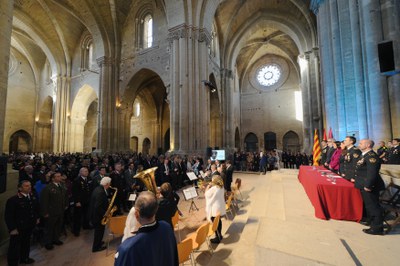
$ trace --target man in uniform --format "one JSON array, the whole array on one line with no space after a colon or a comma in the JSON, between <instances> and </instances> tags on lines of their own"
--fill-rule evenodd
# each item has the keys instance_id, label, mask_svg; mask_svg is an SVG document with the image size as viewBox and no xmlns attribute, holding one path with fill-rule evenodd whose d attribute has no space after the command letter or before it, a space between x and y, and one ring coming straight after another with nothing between
<instances>
[{"instance_id":1,"label":"man in uniform","mask_svg":"<svg viewBox=\"0 0 400 266\"><path fill-rule=\"evenodd\" d=\"M7 260L10 266L18 265L19 262L25 264L30 264L35 263L33 259L29 257L30 249L30 243L32 232L35 226L39 221L39 205L37 199L31 192L31 184L29 180L22 180L18 185L18 193L7 200L5 211L5 221L10 235L10 239Z\"/></svg>"},{"instance_id":2,"label":"man in uniform","mask_svg":"<svg viewBox=\"0 0 400 266\"><path fill-rule=\"evenodd\" d=\"M79 176L73 181L72 188L72 196L74 203L73 229L73 233L75 236L79 236L81 227L81 224L83 229L90 229L88 218L88 211L91 193L92 191L92 181L89 175L89 170L85 167L80 168Z\"/></svg>"},{"instance_id":3,"label":"man in uniform","mask_svg":"<svg viewBox=\"0 0 400 266\"><path fill-rule=\"evenodd\" d=\"M61 185L62 176L60 172L56 172L51 174L51 181L42 191L40 197L40 205L42 217L44 218L46 230L45 236L45 247L48 251L54 248L53 244L54 245L62 245L63 243L59 238L63 222L64 211L67 207L67 192L65 188Z\"/></svg>"},{"instance_id":4,"label":"man in uniform","mask_svg":"<svg viewBox=\"0 0 400 266\"><path fill-rule=\"evenodd\" d=\"M362 229L364 233L375 235L383 235L383 215L381 207L379 203L379 192L385 188L384 183L379 173L381 163L379 157L372 149L374 145L373 141L368 139L364 139L360 141L359 147L362 153L362 154L356 165L355 181L355 187L360 189L369 221L370 221L370 228L366 229Z\"/></svg>"},{"instance_id":5,"label":"man in uniform","mask_svg":"<svg viewBox=\"0 0 400 266\"><path fill-rule=\"evenodd\" d=\"M349 180L354 179L356 166L357 161L358 161L361 154L361 151L354 146L356 142L356 138L352 136L347 136L344 141L344 145L347 147L347 152L345 156L344 163L343 171L342 175L345 179Z\"/></svg>"},{"instance_id":6,"label":"man in uniform","mask_svg":"<svg viewBox=\"0 0 400 266\"><path fill-rule=\"evenodd\" d=\"M326 140L322 140L321 143L321 154L320 165L325 165L327 158L327 154L328 148Z\"/></svg>"},{"instance_id":7,"label":"man in uniform","mask_svg":"<svg viewBox=\"0 0 400 266\"><path fill-rule=\"evenodd\" d=\"M388 156L388 164L400 164L400 139L398 138L394 138L392 142L393 147L390 150Z\"/></svg>"},{"instance_id":8,"label":"man in uniform","mask_svg":"<svg viewBox=\"0 0 400 266\"><path fill-rule=\"evenodd\" d=\"M377 153L381 161L381 163L385 163L386 157L387 157L388 149L386 146L384 141L380 141L379 143L380 147L378 148Z\"/></svg>"}]
</instances>

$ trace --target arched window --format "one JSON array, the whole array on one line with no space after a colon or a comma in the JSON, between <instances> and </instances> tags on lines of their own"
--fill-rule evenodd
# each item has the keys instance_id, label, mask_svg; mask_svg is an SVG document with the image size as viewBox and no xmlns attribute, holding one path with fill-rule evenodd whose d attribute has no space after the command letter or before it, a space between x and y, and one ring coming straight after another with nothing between
<instances>
[{"instance_id":1,"label":"arched window","mask_svg":"<svg viewBox=\"0 0 400 266\"><path fill-rule=\"evenodd\" d=\"M148 48L152 47L153 43L153 19L151 15L149 14L147 15L146 15L143 21L143 46L144 48Z\"/></svg>"},{"instance_id":2,"label":"arched window","mask_svg":"<svg viewBox=\"0 0 400 266\"><path fill-rule=\"evenodd\" d=\"M87 33L82 39L81 46L81 71L83 71L88 70L93 68L94 54L94 48L93 39L91 35Z\"/></svg>"}]
</instances>

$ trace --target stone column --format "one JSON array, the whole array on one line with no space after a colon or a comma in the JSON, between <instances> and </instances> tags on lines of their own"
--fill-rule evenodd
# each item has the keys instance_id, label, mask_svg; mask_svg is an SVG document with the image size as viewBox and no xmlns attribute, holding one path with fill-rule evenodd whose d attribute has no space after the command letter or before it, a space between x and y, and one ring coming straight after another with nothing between
<instances>
[{"instance_id":1,"label":"stone column","mask_svg":"<svg viewBox=\"0 0 400 266\"><path fill-rule=\"evenodd\" d=\"M98 127L98 151L101 152L115 151L118 149L117 116L116 108L119 104L118 99L118 87L115 81L115 60L108 57L102 57L96 60L100 68L99 106Z\"/></svg>"},{"instance_id":2,"label":"stone column","mask_svg":"<svg viewBox=\"0 0 400 266\"><path fill-rule=\"evenodd\" d=\"M57 90L53 108L54 108L53 117L53 126L52 130L53 140L53 146L52 150L55 152L64 152L68 151L69 134L68 125L69 121L68 119L70 91L70 86L71 78L64 76L58 76L55 81Z\"/></svg>"},{"instance_id":3,"label":"stone column","mask_svg":"<svg viewBox=\"0 0 400 266\"><path fill-rule=\"evenodd\" d=\"M361 24L363 28L362 48L365 53L364 60L364 74L367 78L366 96L369 101L369 110L368 114L369 118L369 138L377 141L381 140L390 139L392 136L390 118L389 98L386 77L380 74L377 44L383 40L382 23L382 19L380 11L380 5L379 1L373 0L365 0L363 1L359 1L359 7L361 11Z\"/></svg>"},{"instance_id":4,"label":"stone column","mask_svg":"<svg viewBox=\"0 0 400 266\"><path fill-rule=\"evenodd\" d=\"M172 150L178 153L183 153L205 151L207 140L205 138L208 128L204 119L208 109L206 91L201 81L207 79L207 65L204 61L207 55L207 48L210 38L208 33L203 29L198 29L192 26L183 24L171 29L170 28L169 38L171 49L171 82L168 97L170 105L170 136L171 142L170 146Z\"/></svg>"},{"instance_id":5,"label":"stone column","mask_svg":"<svg viewBox=\"0 0 400 266\"><path fill-rule=\"evenodd\" d=\"M10 0L11 1L0 1L0 56L1 60L0 75L0 153L3 152L3 145L5 121L6 108L7 94L8 82L9 64L11 43L12 25L13 15L14 1Z\"/></svg>"},{"instance_id":6,"label":"stone column","mask_svg":"<svg viewBox=\"0 0 400 266\"><path fill-rule=\"evenodd\" d=\"M234 116L234 109L232 105L234 92L233 87L233 75L232 70L228 69L222 69L221 72L221 90L222 90L221 94L223 101L222 100L223 108L223 121L224 129L223 127L224 140L223 145L228 151L233 153L235 146L235 139Z\"/></svg>"}]
</instances>

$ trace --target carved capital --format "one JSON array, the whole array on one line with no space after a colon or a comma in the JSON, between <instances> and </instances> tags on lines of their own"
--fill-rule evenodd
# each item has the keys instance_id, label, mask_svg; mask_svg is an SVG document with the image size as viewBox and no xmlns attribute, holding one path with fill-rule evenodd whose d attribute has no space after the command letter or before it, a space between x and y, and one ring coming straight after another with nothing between
<instances>
[{"instance_id":1,"label":"carved capital","mask_svg":"<svg viewBox=\"0 0 400 266\"><path fill-rule=\"evenodd\" d=\"M323 0L311 0L310 5L309 7L312 12L316 15L318 14L319 9L320 5L325 1Z\"/></svg>"}]
</instances>

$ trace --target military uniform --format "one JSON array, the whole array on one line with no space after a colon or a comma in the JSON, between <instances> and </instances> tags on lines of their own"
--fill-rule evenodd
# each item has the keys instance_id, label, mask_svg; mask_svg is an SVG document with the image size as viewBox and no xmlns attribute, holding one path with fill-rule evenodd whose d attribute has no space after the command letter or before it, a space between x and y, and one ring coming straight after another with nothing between
<instances>
[{"instance_id":1,"label":"military uniform","mask_svg":"<svg viewBox=\"0 0 400 266\"><path fill-rule=\"evenodd\" d=\"M361 154L361 151L355 147L353 146L349 149L348 149L344 159L344 164L342 176L346 179L349 180L354 179L355 175L356 166L357 162L360 158Z\"/></svg>"},{"instance_id":2,"label":"military uniform","mask_svg":"<svg viewBox=\"0 0 400 266\"><path fill-rule=\"evenodd\" d=\"M10 235L10 241L7 259L9 266L18 265L19 261L23 263L29 261L30 243L31 235L39 217L39 205L37 199L33 194L25 195L19 192L18 194L8 199L5 208L5 221L9 232L14 230L18 230L18 234L14 235Z\"/></svg>"},{"instance_id":3,"label":"military uniform","mask_svg":"<svg viewBox=\"0 0 400 266\"><path fill-rule=\"evenodd\" d=\"M383 233L383 216L381 207L379 203L379 192L385 188L384 183L379 173L380 167L381 165L379 157L372 149L364 154L362 154L356 164L355 179L355 187L360 189L361 193L365 206L368 218L371 223L371 230L375 233ZM364 188L370 189L372 191L366 191Z\"/></svg>"},{"instance_id":4,"label":"military uniform","mask_svg":"<svg viewBox=\"0 0 400 266\"><path fill-rule=\"evenodd\" d=\"M389 152L388 157L388 164L400 164L400 145L395 146L397 147L392 147Z\"/></svg>"},{"instance_id":5,"label":"military uniform","mask_svg":"<svg viewBox=\"0 0 400 266\"><path fill-rule=\"evenodd\" d=\"M68 201L66 188L60 184L58 184L51 182L43 189L40 198L41 213L45 219L45 225L46 229L45 238L45 246L52 246L54 242L58 242L63 222L64 211L67 206ZM48 217L44 216L48 215Z\"/></svg>"}]
</instances>

